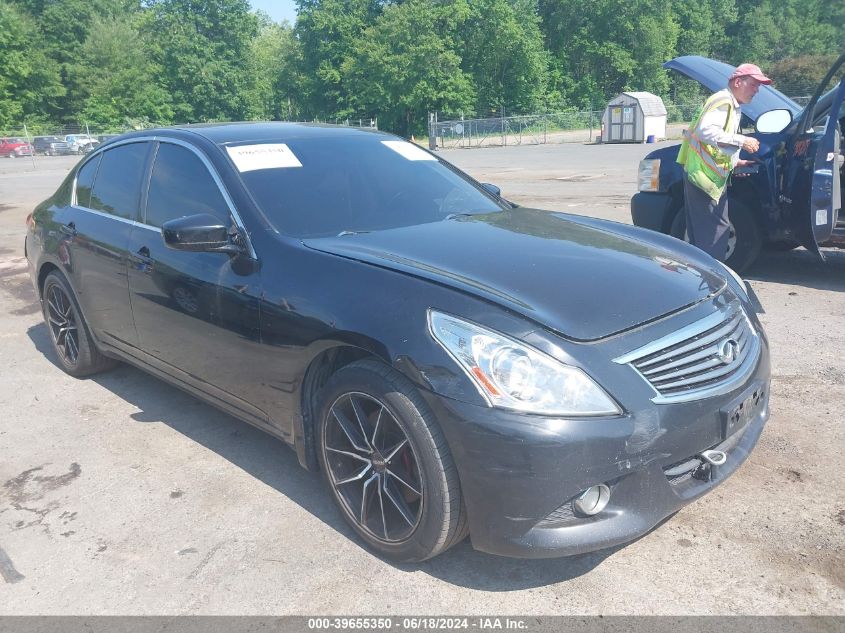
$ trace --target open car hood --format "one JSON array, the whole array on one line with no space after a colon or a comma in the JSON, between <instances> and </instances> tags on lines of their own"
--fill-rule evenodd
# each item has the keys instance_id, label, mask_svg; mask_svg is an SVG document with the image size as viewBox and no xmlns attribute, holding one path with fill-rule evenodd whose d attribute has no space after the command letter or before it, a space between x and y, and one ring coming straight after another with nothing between
<instances>
[{"instance_id":1,"label":"open car hood","mask_svg":"<svg viewBox=\"0 0 845 633\"><path fill-rule=\"evenodd\" d=\"M683 56L671 60L663 64L664 68L676 71L696 81L712 92L716 92L723 89L727 86L728 79L735 69L732 65L699 56ZM793 119L802 108L788 97L782 93L768 85L761 85L759 91L751 103L742 105L742 113L755 122L760 115L768 111L778 109L787 109L792 113Z\"/></svg>"}]
</instances>

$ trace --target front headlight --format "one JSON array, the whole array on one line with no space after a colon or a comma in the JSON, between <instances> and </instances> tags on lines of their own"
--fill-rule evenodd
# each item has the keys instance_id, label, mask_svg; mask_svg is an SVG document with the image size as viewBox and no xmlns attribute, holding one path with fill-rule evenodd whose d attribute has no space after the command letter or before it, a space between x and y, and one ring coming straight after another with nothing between
<instances>
[{"instance_id":1,"label":"front headlight","mask_svg":"<svg viewBox=\"0 0 845 633\"><path fill-rule=\"evenodd\" d=\"M638 185L639 191L648 192L655 192L659 191L659 183L660 159L644 159L639 162L638 179Z\"/></svg>"},{"instance_id":2,"label":"front headlight","mask_svg":"<svg viewBox=\"0 0 845 633\"><path fill-rule=\"evenodd\" d=\"M735 282L736 282L734 288L742 299L749 300L747 285L745 281L732 269L723 262L717 260L722 267Z\"/></svg>"},{"instance_id":3,"label":"front headlight","mask_svg":"<svg viewBox=\"0 0 845 633\"><path fill-rule=\"evenodd\" d=\"M497 332L434 310L429 310L429 328L433 337L456 361L475 385L480 393L491 406L537 414L561 416L587 416L616 415L623 412L603 389L579 368L566 365L537 350Z\"/></svg>"}]
</instances>

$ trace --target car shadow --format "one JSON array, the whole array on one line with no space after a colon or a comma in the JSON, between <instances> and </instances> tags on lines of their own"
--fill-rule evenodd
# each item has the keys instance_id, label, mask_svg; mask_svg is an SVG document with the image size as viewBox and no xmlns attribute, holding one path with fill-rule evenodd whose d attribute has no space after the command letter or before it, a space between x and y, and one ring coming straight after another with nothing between
<instances>
[{"instance_id":1,"label":"car shadow","mask_svg":"<svg viewBox=\"0 0 845 633\"><path fill-rule=\"evenodd\" d=\"M822 248L826 261L821 261L820 257L802 248L787 252L763 251L751 267L742 274L746 280L772 282L800 286L822 290L845 291L845 250Z\"/></svg>"},{"instance_id":2,"label":"car shadow","mask_svg":"<svg viewBox=\"0 0 845 633\"><path fill-rule=\"evenodd\" d=\"M295 454L282 440L268 441L267 434L132 366L122 363L113 370L88 378L139 409L131 418L139 423L162 423L220 456L294 502L341 535L363 549L363 544L334 505L319 473L306 471L300 466ZM466 539L445 554L431 560L413 564L399 564L370 553L400 571L410 573L422 572L454 585L488 591L514 591L568 581L588 573L621 548L617 547L568 558L535 560L506 558L477 552ZM36 349L57 367L61 368L55 353L45 323L30 326L27 332Z\"/></svg>"}]
</instances>

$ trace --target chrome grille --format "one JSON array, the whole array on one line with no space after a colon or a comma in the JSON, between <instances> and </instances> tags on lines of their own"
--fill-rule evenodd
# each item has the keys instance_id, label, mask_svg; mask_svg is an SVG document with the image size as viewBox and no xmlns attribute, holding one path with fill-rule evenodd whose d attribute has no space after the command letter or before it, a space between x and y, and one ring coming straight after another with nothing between
<instances>
[{"instance_id":1,"label":"chrome grille","mask_svg":"<svg viewBox=\"0 0 845 633\"><path fill-rule=\"evenodd\" d=\"M657 403L681 402L699 399L726 392L745 379L753 368L759 355L760 347L759 337L739 304L734 303L724 309L614 360L621 364L630 364L658 393L652 400Z\"/></svg>"}]
</instances>

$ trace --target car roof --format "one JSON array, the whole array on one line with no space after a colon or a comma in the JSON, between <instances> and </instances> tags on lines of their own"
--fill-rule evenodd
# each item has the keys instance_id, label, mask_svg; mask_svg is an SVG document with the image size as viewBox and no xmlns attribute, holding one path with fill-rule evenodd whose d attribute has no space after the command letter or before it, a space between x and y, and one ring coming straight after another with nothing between
<instances>
[{"instance_id":1,"label":"car roof","mask_svg":"<svg viewBox=\"0 0 845 633\"><path fill-rule=\"evenodd\" d=\"M344 137L360 135L374 135L386 138L396 138L392 135L374 129L309 123L271 122L235 122L230 123L195 124L143 130L126 134L121 138L130 138L136 136L171 136L184 138L185 133L199 135L217 145L237 144L251 142L263 142L310 138Z\"/></svg>"}]
</instances>

